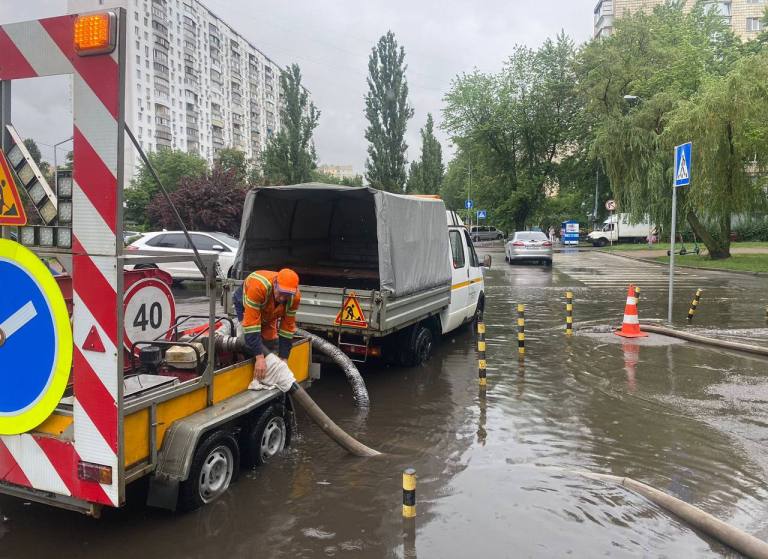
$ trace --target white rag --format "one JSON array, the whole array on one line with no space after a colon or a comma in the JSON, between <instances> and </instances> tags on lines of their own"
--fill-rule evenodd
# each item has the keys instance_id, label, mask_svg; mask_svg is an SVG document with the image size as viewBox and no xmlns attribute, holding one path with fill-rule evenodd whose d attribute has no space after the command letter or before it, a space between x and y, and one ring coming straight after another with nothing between
<instances>
[{"instance_id":1,"label":"white rag","mask_svg":"<svg viewBox=\"0 0 768 559\"><path fill-rule=\"evenodd\" d=\"M253 390L267 390L277 388L284 393L288 392L291 387L296 380L292 372L286 363L276 355L270 353L265 357L266 365L266 373L264 378L261 382L255 379L249 384L248 389Z\"/></svg>"}]
</instances>

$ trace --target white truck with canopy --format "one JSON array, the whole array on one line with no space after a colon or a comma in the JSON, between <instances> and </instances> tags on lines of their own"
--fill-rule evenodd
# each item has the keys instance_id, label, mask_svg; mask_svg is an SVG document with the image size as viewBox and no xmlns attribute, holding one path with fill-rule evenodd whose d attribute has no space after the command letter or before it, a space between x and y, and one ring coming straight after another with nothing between
<instances>
[{"instance_id":1,"label":"white truck with canopy","mask_svg":"<svg viewBox=\"0 0 768 559\"><path fill-rule=\"evenodd\" d=\"M604 221L600 228L589 233L587 238L594 246L603 247L611 243L623 242L628 243L639 243L646 242L649 238L656 234L656 227L652 225L647 217L642 222L636 223L631 220L629 214L622 213L612 215Z\"/></svg>"},{"instance_id":2,"label":"white truck with canopy","mask_svg":"<svg viewBox=\"0 0 768 559\"><path fill-rule=\"evenodd\" d=\"M235 281L242 281L253 270L290 267L300 275L302 298L297 320L301 327L331 339L344 351L358 361L377 356L402 365L417 365L428 358L436 338L472 320L484 308L483 264L479 261L466 228L455 213L447 212L442 201L434 198L393 194L366 187L346 187L315 183L299 185L255 188L248 193L244 209L239 248L234 267Z\"/></svg>"}]
</instances>

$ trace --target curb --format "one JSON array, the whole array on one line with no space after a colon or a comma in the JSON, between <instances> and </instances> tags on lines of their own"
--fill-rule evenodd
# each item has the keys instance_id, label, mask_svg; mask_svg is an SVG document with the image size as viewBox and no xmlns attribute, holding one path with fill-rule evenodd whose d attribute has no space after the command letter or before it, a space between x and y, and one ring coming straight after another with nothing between
<instances>
[{"instance_id":1,"label":"curb","mask_svg":"<svg viewBox=\"0 0 768 559\"><path fill-rule=\"evenodd\" d=\"M761 277L768 277L768 272L755 272L739 270L729 270L701 267L679 264L675 263L675 267L702 271L723 273L740 275L744 276ZM653 264L660 266L668 267L668 263L659 262L653 259L630 256L630 255L607 251L600 249L598 252L631 260Z\"/></svg>"}]
</instances>

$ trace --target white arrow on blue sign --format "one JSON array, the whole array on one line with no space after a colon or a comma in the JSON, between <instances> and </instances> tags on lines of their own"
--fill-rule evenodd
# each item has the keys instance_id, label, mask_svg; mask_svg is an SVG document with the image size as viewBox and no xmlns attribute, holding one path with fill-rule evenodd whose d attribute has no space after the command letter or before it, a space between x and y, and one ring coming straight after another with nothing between
<instances>
[{"instance_id":1,"label":"white arrow on blue sign","mask_svg":"<svg viewBox=\"0 0 768 559\"><path fill-rule=\"evenodd\" d=\"M477 218L480 219L486 219L487 215L487 214L486 210L478 210L477 213Z\"/></svg>"},{"instance_id":2,"label":"white arrow on blue sign","mask_svg":"<svg viewBox=\"0 0 768 559\"><path fill-rule=\"evenodd\" d=\"M465 200L465 208L467 209L471 209L473 206L473 200L469 199Z\"/></svg>"},{"instance_id":3,"label":"white arrow on blue sign","mask_svg":"<svg viewBox=\"0 0 768 559\"><path fill-rule=\"evenodd\" d=\"M675 147L674 170L674 186L677 187L686 186L690 184L691 178L691 153L692 143L690 142Z\"/></svg>"}]
</instances>

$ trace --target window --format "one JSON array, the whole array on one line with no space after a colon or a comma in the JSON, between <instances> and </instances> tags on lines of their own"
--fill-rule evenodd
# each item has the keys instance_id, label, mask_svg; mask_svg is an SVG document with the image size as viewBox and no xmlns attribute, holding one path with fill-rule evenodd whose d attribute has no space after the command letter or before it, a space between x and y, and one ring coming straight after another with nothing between
<instances>
[{"instance_id":1,"label":"window","mask_svg":"<svg viewBox=\"0 0 768 559\"><path fill-rule=\"evenodd\" d=\"M460 233L458 231L452 230L449 234L453 264L454 269L460 269L464 267L465 263L465 257L463 245Z\"/></svg>"},{"instance_id":2,"label":"window","mask_svg":"<svg viewBox=\"0 0 768 559\"><path fill-rule=\"evenodd\" d=\"M226 252L230 252L222 245L224 244L211 237L205 235L195 234L191 234L192 239L195 246L198 250L203 250L212 251L214 245L224 247Z\"/></svg>"},{"instance_id":3,"label":"window","mask_svg":"<svg viewBox=\"0 0 768 559\"><path fill-rule=\"evenodd\" d=\"M758 32L762 30L762 23L761 18L757 17L747 17L746 20L746 30L749 32Z\"/></svg>"},{"instance_id":4,"label":"window","mask_svg":"<svg viewBox=\"0 0 768 559\"><path fill-rule=\"evenodd\" d=\"M173 233L159 236L148 241L146 245L163 248L188 249L186 238L182 233Z\"/></svg>"},{"instance_id":5,"label":"window","mask_svg":"<svg viewBox=\"0 0 768 559\"><path fill-rule=\"evenodd\" d=\"M468 232L465 229L464 233L467 244L470 257L470 265L473 267L480 267L480 262L475 250L472 242Z\"/></svg>"}]
</instances>

